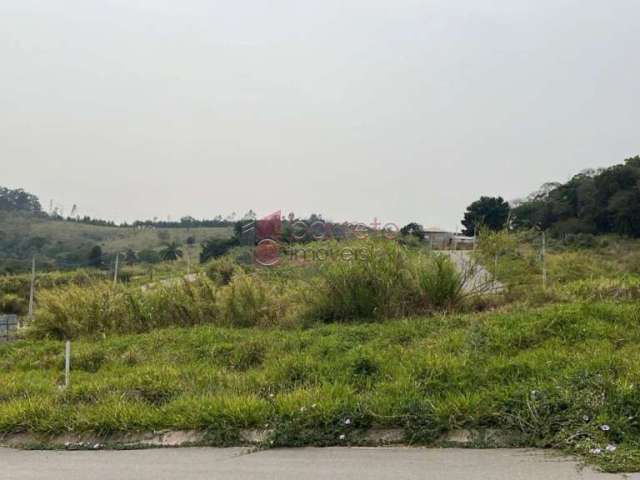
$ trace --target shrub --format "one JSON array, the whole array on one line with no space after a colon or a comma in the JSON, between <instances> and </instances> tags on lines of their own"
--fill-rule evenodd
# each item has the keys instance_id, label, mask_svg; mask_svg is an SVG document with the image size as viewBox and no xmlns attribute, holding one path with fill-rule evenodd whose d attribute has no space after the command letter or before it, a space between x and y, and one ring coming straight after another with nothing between
<instances>
[{"instance_id":1,"label":"shrub","mask_svg":"<svg viewBox=\"0 0 640 480\"><path fill-rule=\"evenodd\" d=\"M27 314L28 308L27 301L17 295L13 294L6 294L1 296L0 297L0 313L23 315Z\"/></svg>"},{"instance_id":2,"label":"shrub","mask_svg":"<svg viewBox=\"0 0 640 480\"><path fill-rule=\"evenodd\" d=\"M436 254L429 257L425 260L420 261L416 269L416 273L420 294L423 301L429 308L441 310L450 310L457 306L461 303L463 294L464 280L462 275L456 268L450 258L443 255Z\"/></svg>"},{"instance_id":3,"label":"shrub","mask_svg":"<svg viewBox=\"0 0 640 480\"><path fill-rule=\"evenodd\" d=\"M255 276L243 274L235 276L231 282L220 293L220 305L223 324L242 327L274 325L278 323L279 319L284 318L286 313L286 304L280 301L283 297L282 292Z\"/></svg>"},{"instance_id":4,"label":"shrub","mask_svg":"<svg viewBox=\"0 0 640 480\"><path fill-rule=\"evenodd\" d=\"M207 276L217 284L221 286L229 284L234 276L243 272L243 270L237 263L226 257L222 257L207 263L207 268L206 272Z\"/></svg>"},{"instance_id":5,"label":"shrub","mask_svg":"<svg viewBox=\"0 0 640 480\"><path fill-rule=\"evenodd\" d=\"M331 260L321 267L319 283L310 300L309 314L315 319L323 321L343 321L353 319L369 319L390 316L401 316L407 313L416 290L410 262L404 249L398 243L373 240L356 244L356 251L360 254L349 260Z\"/></svg>"},{"instance_id":6,"label":"shrub","mask_svg":"<svg viewBox=\"0 0 640 480\"><path fill-rule=\"evenodd\" d=\"M197 324L214 322L218 315L216 301L217 289L209 280L202 279L196 282L179 281L143 290L139 288L120 285L114 286L109 283L102 283L83 288L72 286L42 292L36 315L29 327L29 334L36 337L69 338L120 333L145 332L155 328L170 326L188 326Z\"/></svg>"}]
</instances>

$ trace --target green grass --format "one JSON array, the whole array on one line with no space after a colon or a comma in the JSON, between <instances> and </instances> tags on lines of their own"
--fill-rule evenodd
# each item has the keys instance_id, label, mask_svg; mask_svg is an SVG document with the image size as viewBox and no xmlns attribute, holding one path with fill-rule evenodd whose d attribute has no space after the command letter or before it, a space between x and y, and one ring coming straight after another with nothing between
<instances>
[{"instance_id":1,"label":"green grass","mask_svg":"<svg viewBox=\"0 0 640 480\"><path fill-rule=\"evenodd\" d=\"M260 268L250 262L250 248L238 247L222 258L196 268L200 277L191 283L181 280L187 266L184 260L147 267L126 267L118 287L90 272L54 274L40 278L35 318L28 327L29 339L0 346L0 432L120 432L172 429L204 430L212 445L238 444L242 428L271 429L274 446L361 444L368 428L402 428L409 444L433 444L447 432L460 428L509 430L518 445L559 448L577 454L609 471L640 470L640 401L637 389L640 382L640 242L602 238L590 248L577 248L550 240L547 253L548 284L543 288L538 234L514 235L502 232L484 237L475 255L505 286L504 294L469 297L460 290L460 276L449 261L417 246L407 248L384 240L306 243L307 255L287 256L274 268ZM27 276L0 277L0 299L13 309L17 290L24 292ZM49 338L73 338L72 386L62 390L63 343ZM367 254L358 261L317 258L319 252L348 248ZM607 445L616 445L615 453L606 450Z\"/></svg>"},{"instance_id":2,"label":"green grass","mask_svg":"<svg viewBox=\"0 0 640 480\"><path fill-rule=\"evenodd\" d=\"M113 285L109 282L94 282L89 285L69 285L39 292L35 316L29 323L28 334L33 338L71 338L128 333L138 333L169 326L188 326L206 323L228 326L277 326L286 327L317 322L351 322L356 320L394 318L462 307L460 293L462 280L448 258L437 256L426 251L407 250L395 242L372 240L349 243L350 247L360 249L365 257L359 260L329 260L314 268L303 268L307 276L292 276L290 264L274 269L258 269L248 266L243 267L228 258L216 260L205 267L207 275L201 275L192 281L185 281L177 274L176 265L170 265L175 278L168 282L156 282L143 289L140 284L144 274L129 284Z\"/></svg>"},{"instance_id":3,"label":"green grass","mask_svg":"<svg viewBox=\"0 0 640 480\"><path fill-rule=\"evenodd\" d=\"M163 329L144 334L73 342L72 385L62 391L63 343L55 341L21 341L0 346L0 432L110 432L171 429L204 429L220 444L235 443L242 428L272 428L275 446L357 444L363 430L373 427L403 427L409 443L430 444L447 431L460 428L493 428L518 430L526 445L559 448L582 454L610 470L640 469L640 430L638 384L640 377L640 307L633 304L577 303L525 311L426 317L349 325L339 324L289 329L226 328L209 326ZM616 443L618 451L591 456L589 449Z\"/></svg>"}]
</instances>

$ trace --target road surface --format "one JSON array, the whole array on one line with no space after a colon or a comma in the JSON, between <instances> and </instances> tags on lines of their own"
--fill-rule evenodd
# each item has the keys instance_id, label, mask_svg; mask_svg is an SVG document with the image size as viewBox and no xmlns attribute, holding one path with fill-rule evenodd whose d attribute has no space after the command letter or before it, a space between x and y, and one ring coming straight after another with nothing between
<instances>
[{"instance_id":1,"label":"road surface","mask_svg":"<svg viewBox=\"0 0 640 480\"><path fill-rule=\"evenodd\" d=\"M504 285L494 279L491 273L483 266L479 264L473 259L471 251L461 250L454 251L448 250L444 251L436 251L436 253L449 256L455 266L465 279L464 292L472 294L501 293L504 289Z\"/></svg>"},{"instance_id":2,"label":"road surface","mask_svg":"<svg viewBox=\"0 0 640 480\"><path fill-rule=\"evenodd\" d=\"M639 480L640 475L627 476L597 473L553 452L515 449L483 450L461 449L391 448L335 448L278 449L259 451L253 451L241 448L195 448L113 451L27 451L0 449L0 479L13 480L155 480L336 480L340 479L387 480L578 480L616 480L624 478Z\"/></svg>"}]
</instances>

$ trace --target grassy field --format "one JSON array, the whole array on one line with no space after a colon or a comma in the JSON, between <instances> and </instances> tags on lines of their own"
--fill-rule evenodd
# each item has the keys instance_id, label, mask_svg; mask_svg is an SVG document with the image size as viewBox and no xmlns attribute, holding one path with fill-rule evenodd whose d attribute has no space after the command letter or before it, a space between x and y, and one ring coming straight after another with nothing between
<instances>
[{"instance_id":1,"label":"grassy field","mask_svg":"<svg viewBox=\"0 0 640 480\"><path fill-rule=\"evenodd\" d=\"M495 428L516 430L523 445L557 447L582 454L609 470L640 468L640 426L637 385L640 380L640 309L636 304L576 303L524 311L411 318L353 325L329 325L289 329L244 329L206 326L162 329L145 334L73 342L72 386L66 390L58 388L63 379L63 342L54 341L22 341L0 347L0 432L113 432L170 429L204 429L214 444L236 444L241 428L269 428L274 446L358 444L364 431L372 427L402 427L407 443L430 444L446 432L461 428ZM597 455L588 453L595 448L606 450L607 445L616 445L616 451Z\"/></svg>"},{"instance_id":2,"label":"grassy field","mask_svg":"<svg viewBox=\"0 0 640 480\"><path fill-rule=\"evenodd\" d=\"M343 243L320 242L306 245L307 255L286 256L276 268L259 268L247 261L250 252L243 248L202 266L195 281L180 280L185 265L169 262L158 266L171 281L146 283L144 271L116 286L100 278L53 281L39 292L36 316L24 332L25 339L0 346L0 432L86 432L105 433L170 429L204 430L211 445L238 444L241 429L251 428L269 430L267 446L362 444L369 428L401 428L407 443L430 445L456 429L497 429L514 433L513 445L553 447L576 453L610 471L640 470L640 432L638 384L640 377L639 242L605 237L585 245L550 240L546 258L547 282L543 286L539 236L486 233L473 256L495 274L505 287L501 293L464 292L464 279L446 259L421 246L404 247L395 242L376 240ZM60 390L63 374L63 341L73 338L72 387ZM317 256L337 248L349 248L363 255L357 262Z\"/></svg>"}]
</instances>

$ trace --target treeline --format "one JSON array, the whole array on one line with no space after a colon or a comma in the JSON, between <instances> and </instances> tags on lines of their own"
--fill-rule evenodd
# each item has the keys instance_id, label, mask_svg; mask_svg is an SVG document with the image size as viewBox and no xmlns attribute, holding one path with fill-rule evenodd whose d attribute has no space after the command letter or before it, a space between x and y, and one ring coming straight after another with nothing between
<instances>
[{"instance_id":1,"label":"treeline","mask_svg":"<svg viewBox=\"0 0 640 480\"><path fill-rule=\"evenodd\" d=\"M501 197L483 197L469 205L462 221L465 235L474 235L479 229L500 230L504 228L517 229L542 229L556 236L614 234L640 238L640 155L626 159L623 163L604 169L583 171L565 183L548 183L523 200L508 203Z\"/></svg>"},{"instance_id":2,"label":"treeline","mask_svg":"<svg viewBox=\"0 0 640 480\"><path fill-rule=\"evenodd\" d=\"M528 199L512 208L511 214L512 226L516 228L527 228L538 227L556 234L604 234L611 233L640 238L640 155L627 159L621 164L600 170L592 170L580 173L564 184L553 184L532 195Z\"/></svg>"},{"instance_id":3,"label":"treeline","mask_svg":"<svg viewBox=\"0 0 640 480\"><path fill-rule=\"evenodd\" d=\"M219 215L211 219L199 219L189 216L182 217L179 221L145 220L135 221L131 224L124 222L119 224L113 221L94 218L87 216L72 216L64 217L57 210L49 213L44 211L37 196L20 189L11 189L0 186L0 211L3 211L47 217L53 220L62 220L96 226L154 228L187 228L210 227L229 227L234 225L235 219L223 217ZM249 211L247 215L254 213Z\"/></svg>"}]
</instances>

